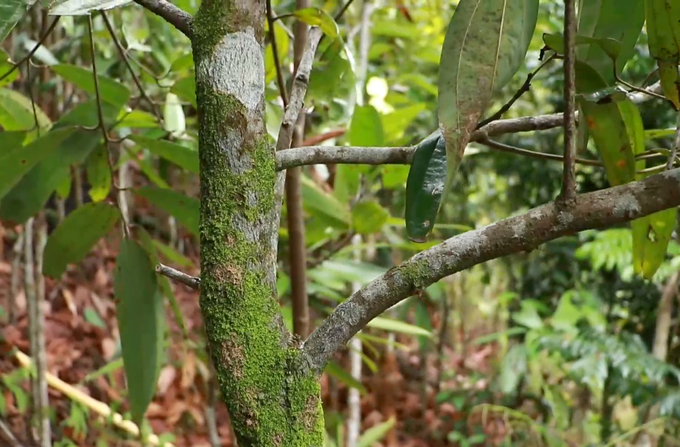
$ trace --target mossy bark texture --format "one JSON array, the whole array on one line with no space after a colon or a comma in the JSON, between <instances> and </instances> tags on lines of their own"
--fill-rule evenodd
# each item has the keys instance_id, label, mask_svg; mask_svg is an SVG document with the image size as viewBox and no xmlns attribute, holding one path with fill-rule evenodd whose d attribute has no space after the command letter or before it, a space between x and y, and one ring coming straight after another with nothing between
<instances>
[{"instance_id":1,"label":"mossy bark texture","mask_svg":"<svg viewBox=\"0 0 680 447\"><path fill-rule=\"evenodd\" d=\"M201 196L200 224L201 270L200 304L205 324L209 349L240 446L322 446L323 419L318 378L313 372L301 367L299 350L283 325L276 296L276 254L278 219L275 192L276 175L274 147L268 143L264 117L264 2L260 0L204 0L193 21L192 42L196 71L196 90L200 124L199 141Z\"/></svg>"}]
</instances>

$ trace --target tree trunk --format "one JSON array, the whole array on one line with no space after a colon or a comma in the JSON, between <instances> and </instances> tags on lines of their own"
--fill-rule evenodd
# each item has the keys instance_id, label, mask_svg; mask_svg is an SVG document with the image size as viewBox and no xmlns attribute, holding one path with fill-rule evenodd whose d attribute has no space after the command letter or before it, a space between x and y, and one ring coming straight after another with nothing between
<instances>
[{"instance_id":1,"label":"tree trunk","mask_svg":"<svg viewBox=\"0 0 680 447\"><path fill-rule=\"evenodd\" d=\"M196 70L196 92L199 114L199 146L201 193L200 225L201 271L200 304L208 340L208 346L240 446L322 446L323 418L318 377L300 361L299 349L283 324L276 295L276 254L278 219L275 189L276 176L274 148L269 144L264 122L264 32L265 4L257 0L204 0L193 21L192 44Z\"/></svg>"}]
</instances>

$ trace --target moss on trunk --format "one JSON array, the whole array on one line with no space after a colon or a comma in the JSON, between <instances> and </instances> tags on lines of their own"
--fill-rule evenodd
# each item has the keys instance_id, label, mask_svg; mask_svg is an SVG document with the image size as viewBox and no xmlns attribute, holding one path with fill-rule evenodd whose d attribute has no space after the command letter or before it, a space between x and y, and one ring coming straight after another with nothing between
<instances>
[{"instance_id":1,"label":"moss on trunk","mask_svg":"<svg viewBox=\"0 0 680 447\"><path fill-rule=\"evenodd\" d=\"M201 258L201 285L200 302L210 350L222 392L241 446L322 446L323 420L318 379L313 373L300 367L299 352L283 324L276 295L276 251L278 228L275 192L276 173L274 147L269 144L264 122L264 64L263 53L264 3L245 0L204 0L193 22L193 50L196 69L196 91L199 114L199 148L201 189L200 232Z\"/></svg>"}]
</instances>

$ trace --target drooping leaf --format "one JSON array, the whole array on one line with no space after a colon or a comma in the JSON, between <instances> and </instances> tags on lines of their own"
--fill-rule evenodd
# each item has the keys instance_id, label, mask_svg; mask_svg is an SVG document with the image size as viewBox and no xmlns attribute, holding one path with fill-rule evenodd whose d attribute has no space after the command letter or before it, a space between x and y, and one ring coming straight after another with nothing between
<instances>
[{"instance_id":1,"label":"drooping leaf","mask_svg":"<svg viewBox=\"0 0 680 447\"><path fill-rule=\"evenodd\" d=\"M173 190L160 188L143 187L135 190L138 195L144 197L157 206L176 218L178 222L184 226L193 234L198 236L199 232L199 208L200 204L198 199L184 195Z\"/></svg>"},{"instance_id":2,"label":"drooping leaf","mask_svg":"<svg viewBox=\"0 0 680 447\"><path fill-rule=\"evenodd\" d=\"M488 104L492 94L502 88L514 75L524 60L536 23L538 8L538 0L461 0L448 27L442 49L438 84L439 98L438 102L440 127L446 143L448 176L444 194L449 190L472 132Z\"/></svg>"},{"instance_id":3,"label":"drooping leaf","mask_svg":"<svg viewBox=\"0 0 680 447\"><path fill-rule=\"evenodd\" d=\"M26 146L20 147L16 147L7 151L0 152L0 166L2 166L3 173L0 177L0 198L4 197L10 189L14 187L23 177L23 176L52 151L65 139L73 133L73 129L59 129L54 130L35 140Z\"/></svg>"},{"instance_id":4,"label":"drooping leaf","mask_svg":"<svg viewBox=\"0 0 680 447\"><path fill-rule=\"evenodd\" d=\"M324 370L328 374L349 387L354 388L359 390L362 395L367 393L366 389L361 382L353 377L339 365L331 360L326 366Z\"/></svg>"},{"instance_id":5,"label":"drooping leaf","mask_svg":"<svg viewBox=\"0 0 680 447\"><path fill-rule=\"evenodd\" d=\"M91 71L78 66L67 64L52 65L50 69L60 76L64 79L74 84L88 93L94 96L95 92L94 78ZM130 96L130 91L126 86L119 82L102 75L98 75L99 92L103 101L119 107L119 108L126 104Z\"/></svg>"},{"instance_id":6,"label":"drooping leaf","mask_svg":"<svg viewBox=\"0 0 680 447\"><path fill-rule=\"evenodd\" d=\"M198 152L187 147L179 144L164 140L158 140L140 135L132 135L128 138L142 147L147 149L152 153L166 159L191 172L195 173L199 173L199 167Z\"/></svg>"},{"instance_id":7,"label":"drooping leaf","mask_svg":"<svg viewBox=\"0 0 680 447\"><path fill-rule=\"evenodd\" d=\"M435 131L417 146L412 161L406 184L406 194L405 217L407 233L411 240L417 242L423 242L433 227L440 205L443 191L447 176L447 152L444 139L439 131Z\"/></svg>"},{"instance_id":8,"label":"drooping leaf","mask_svg":"<svg viewBox=\"0 0 680 447\"><path fill-rule=\"evenodd\" d=\"M588 126L588 130L604 163L608 181L613 187L630 182L635 179L635 154L639 147L644 145L644 137L640 115L636 105L627 98L619 101L600 103L589 101L580 95L578 102ZM583 62L577 61L576 66L577 90L581 93L593 93L602 88L607 88L606 81L589 65ZM629 130L627 124L631 126Z\"/></svg>"},{"instance_id":9,"label":"drooping leaf","mask_svg":"<svg viewBox=\"0 0 680 447\"><path fill-rule=\"evenodd\" d=\"M103 145L101 145L88 156L86 164L86 171L88 180L90 184L89 195L94 202L99 202L105 199L109 194L111 188L112 180L111 169L109 163L109 154L107 148Z\"/></svg>"},{"instance_id":10,"label":"drooping leaf","mask_svg":"<svg viewBox=\"0 0 680 447\"><path fill-rule=\"evenodd\" d=\"M101 138L101 133L78 129L60 143L54 151L34 166L2 200L0 204L0 219L18 223L23 223L40 211L52 193L63 181L70 174L70 165L82 163L99 142Z\"/></svg>"},{"instance_id":11,"label":"drooping leaf","mask_svg":"<svg viewBox=\"0 0 680 447\"><path fill-rule=\"evenodd\" d=\"M335 38L338 36L339 32L338 26L334 19L326 12L318 8L309 7L297 10L293 13L295 17L311 26L319 26L325 35L331 38Z\"/></svg>"},{"instance_id":12,"label":"drooping leaf","mask_svg":"<svg viewBox=\"0 0 680 447\"><path fill-rule=\"evenodd\" d=\"M177 80L174 84L170 89L170 91L178 96L182 100L190 103L195 107L197 106L195 92L196 87L195 84L195 78L193 74Z\"/></svg>"},{"instance_id":13,"label":"drooping leaf","mask_svg":"<svg viewBox=\"0 0 680 447\"><path fill-rule=\"evenodd\" d=\"M384 137L382 124L380 115L376 109L371 105L355 106L347 137L349 144L353 146L378 147L384 145Z\"/></svg>"},{"instance_id":14,"label":"drooping leaf","mask_svg":"<svg viewBox=\"0 0 680 447\"><path fill-rule=\"evenodd\" d=\"M355 204L352 209L352 225L355 231L360 234L372 234L380 231L386 222L389 215L388 211L384 208L376 201L363 200Z\"/></svg>"},{"instance_id":15,"label":"drooping leaf","mask_svg":"<svg viewBox=\"0 0 680 447\"><path fill-rule=\"evenodd\" d=\"M125 372L127 380L128 395L133 421L140 422L155 392L161 364L164 329L162 298L157 281L156 274L144 249L135 241L125 238L121 243L115 271L114 286L118 326L121 341Z\"/></svg>"},{"instance_id":16,"label":"drooping leaf","mask_svg":"<svg viewBox=\"0 0 680 447\"><path fill-rule=\"evenodd\" d=\"M635 272L647 279L652 279L654 275L663 262L674 230L677 225L677 208L671 208L636 220L631 222L633 245L633 256Z\"/></svg>"},{"instance_id":17,"label":"drooping leaf","mask_svg":"<svg viewBox=\"0 0 680 447\"><path fill-rule=\"evenodd\" d=\"M17 23L35 1L15 0L4 0L2 4L0 4L0 42L6 38Z\"/></svg>"},{"instance_id":18,"label":"drooping leaf","mask_svg":"<svg viewBox=\"0 0 680 447\"><path fill-rule=\"evenodd\" d=\"M651 56L656 59L659 69L661 85L665 96L674 106L676 110L680 109L680 94L678 90L678 64L680 60L680 5L677 1L667 0L644 0L649 52Z\"/></svg>"},{"instance_id":19,"label":"drooping leaf","mask_svg":"<svg viewBox=\"0 0 680 447\"><path fill-rule=\"evenodd\" d=\"M80 262L93 247L95 243L108 234L120 218L120 212L116 207L106 203L89 203L78 208L66 217L49 237L45 247L43 269L44 274L53 278L59 278L66 269L68 264Z\"/></svg>"}]
</instances>

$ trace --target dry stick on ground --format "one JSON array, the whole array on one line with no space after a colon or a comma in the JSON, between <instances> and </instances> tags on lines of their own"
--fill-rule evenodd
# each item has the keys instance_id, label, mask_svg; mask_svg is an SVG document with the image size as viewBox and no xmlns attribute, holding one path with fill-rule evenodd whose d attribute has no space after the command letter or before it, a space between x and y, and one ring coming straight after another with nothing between
<instances>
[{"instance_id":1,"label":"dry stick on ground","mask_svg":"<svg viewBox=\"0 0 680 447\"><path fill-rule=\"evenodd\" d=\"M444 277L487 261L523 251L530 251L542 244L560 237L589 229L603 228L633 220L659 211L680 205L680 168L644 179L641 181L578 196L570 203L563 203L559 209L554 203L546 204L521 215L502 220L486 227L461 234L419 253L404 263L389 270L338 306L322 324L304 343L302 349L309 367L318 372L322 371L327 361L349 341L354 334L374 318L392 306Z\"/></svg>"},{"instance_id":2,"label":"dry stick on ground","mask_svg":"<svg viewBox=\"0 0 680 447\"><path fill-rule=\"evenodd\" d=\"M565 102L564 123L564 159L562 192L560 198L565 201L572 200L576 195L575 165L576 161L576 123L575 82L575 45L576 23L575 0L565 0L564 43L565 48L564 61L564 98Z\"/></svg>"}]
</instances>

